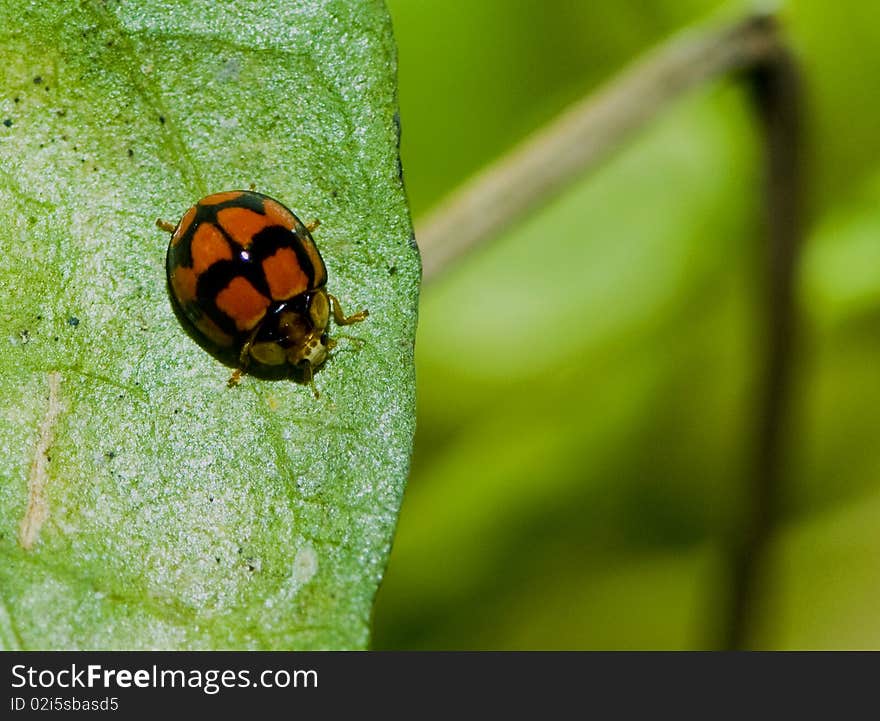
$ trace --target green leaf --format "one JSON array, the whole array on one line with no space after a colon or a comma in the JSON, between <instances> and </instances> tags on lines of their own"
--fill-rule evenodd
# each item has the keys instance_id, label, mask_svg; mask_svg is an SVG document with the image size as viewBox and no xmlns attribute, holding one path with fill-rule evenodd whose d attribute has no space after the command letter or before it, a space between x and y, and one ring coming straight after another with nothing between
<instances>
[{"instance_id":1,"label":"green leaf","mask_svg":"<svg viewBox=\"0 0 880 721\"><path fill-rule=\"evenodd\" d=\"M384 570L409 464L414 422L413 346L420 270L398 165L394 48L388 16L380 0L202 3L152 1L55 3L28 6L2 0L0 10L3 66L0 127L0 294L0 646L9 648L365 648L372 600ZM163 262L169 236L153 227L157 216L175 222L203 194L251 186L282 201L304 219L321 219L315 237L327 264L330 289L349 311L369 308L367 322L331 333L341 342L316 379L320 400L303 385L245 377L240 388L226 388L229 370L195 344L176 320L167 295Z\"/></svg>"}]
</instances>

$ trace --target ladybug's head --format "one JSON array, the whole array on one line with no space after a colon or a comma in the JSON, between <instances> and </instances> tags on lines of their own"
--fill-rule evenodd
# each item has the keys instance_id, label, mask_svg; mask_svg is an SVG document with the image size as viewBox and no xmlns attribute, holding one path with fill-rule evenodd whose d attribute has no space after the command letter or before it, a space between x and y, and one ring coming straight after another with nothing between
<instances>
[{"instance_id":1,"label":"ladybug's head","mask_svg":"<svg viewBox=\"0 0 880 721\"><path fill-rule=\"evenodd\" d=\"M329 295L324 288L318 288L272 306L261 322L256 334L249 343L247 351L256 362L264 366L273 366L283 373L283 366L292 367L301 375L303 380L311 384L314 394L318 396L313 380L313 370L325 362L337 342L327 336L332 301L333 316L337 325L345 326L360 322L369 315L366 309L346 317L335 296Z\"/></svg>"},{"instance_id":2,"label":"ladybug's head","mask_svg":"<svg viewBox=\"0 0 880 721\"><path fill-rule=\"evenodd\" d=\"M326 359L329 351L335 344L325 333L329 320L329 302L325 292L321 290L312 293L304 293L271 309L265 318L250 348L251 355L260 364L272 366L288 365L302 369L306 363L311 369L320 366Z\"/></svg>"},{"instance_id":3,"label":"ladybug's head","mask_svg":"<svg viewBox=\"0 0 880 721\"><path fill-rule=\"evenodd\" d=\"M292 365L303 367L304 362L313 368L316 368L324 363L330 351L337 343L328 337L326 333L321 332L320 335L315 331L307 340L301 349L290 348L288 351L288 363Z\"/></svg>"}]
</instances>

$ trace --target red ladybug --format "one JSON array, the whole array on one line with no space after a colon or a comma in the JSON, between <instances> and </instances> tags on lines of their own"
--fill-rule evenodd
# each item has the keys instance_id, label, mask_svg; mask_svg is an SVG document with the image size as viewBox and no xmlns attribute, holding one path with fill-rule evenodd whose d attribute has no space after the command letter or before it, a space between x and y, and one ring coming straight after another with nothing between
<instances>
[{"instance_id":1,"label":"red ladybug","mask_svg":"<svg viewBox=\"0 0 880 721\"><path fill-rule=\"evenodd\" d=\"M326 291L327 271L308 228L285 206L264 194L238 190L207 195L188 210L176 226L159 220L157 226L172 233L166 260L168 285L177 310L203 345L223 355L237 357L237 368L228 382L231 387L238 383L242 372L254 367L284 372L291 369L310 385L317 396L312 373L324 362L335 343L326 333L331 313L337 325L349 325L366 319L367 309L346 317L338 299Z\"/></svg>"}]
</instances>

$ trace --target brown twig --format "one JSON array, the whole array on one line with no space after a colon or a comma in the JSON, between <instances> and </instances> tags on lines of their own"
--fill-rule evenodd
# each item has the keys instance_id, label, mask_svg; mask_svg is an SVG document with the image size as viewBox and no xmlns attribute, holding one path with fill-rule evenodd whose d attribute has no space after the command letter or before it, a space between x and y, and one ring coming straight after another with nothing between
<instances>
[{"instance_id":1,"label":"brown twig","mask_svg":"<svg viewBox=\"0 0 880 721\"><path fill-rule=\"evenodd\" d=\"M499 231L546 199L577 176L594 167L689 90L719 76L753 67L774 52L777 44L776 24L772 16L754 15L735 24L710 31L688 32L676 37L627 70L601 90L578 103L511 152L467 182L417 224L416 236L422 253L424 278L431 279L467 250L497 235Z\"/></svg>"}]
</instances>

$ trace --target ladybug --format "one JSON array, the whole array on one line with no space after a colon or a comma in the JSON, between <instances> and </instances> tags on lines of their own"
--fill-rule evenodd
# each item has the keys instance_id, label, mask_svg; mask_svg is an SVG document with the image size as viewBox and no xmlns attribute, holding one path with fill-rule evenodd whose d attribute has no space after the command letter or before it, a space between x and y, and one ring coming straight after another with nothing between
<instances>
[{"instance_id":1,"label":"ladybug","mask_svg":"<svg viewBox=\"0 0 880 721\"><path fill-rule=\"evenodd\" d=\"M327 334L331 311L337 325L346 326L365 320L367 309L346 317L338 299L326 291L327 271L311 233L318 222L306 226L282 203L258 192L235 190L207 195L189 209L176 226L157 219L158 227L172 233L166 257L167 282L177 314L201 345L236 368L227 384L237 386L244 371L267 376L293 375L310 384L317 399L318 395L313 379L314 370L323 364L335 343Z\"/></svg>"}]
</instances>

